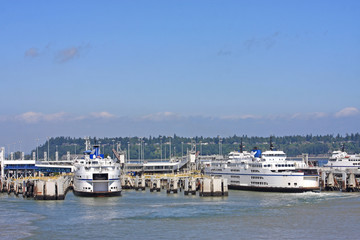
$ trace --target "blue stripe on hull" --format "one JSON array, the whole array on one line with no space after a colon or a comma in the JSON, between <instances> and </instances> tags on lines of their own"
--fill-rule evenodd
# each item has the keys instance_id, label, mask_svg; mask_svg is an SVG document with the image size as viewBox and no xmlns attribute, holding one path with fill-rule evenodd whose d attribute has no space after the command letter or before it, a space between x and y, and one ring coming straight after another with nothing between
<instances>
[{"instance_id":1,"label":"blue stripe on hull","mask_svg":"<svg viewBox=\"0 0 360 240\"><path fill-rule=\"evenodd\" d=\"M318 175L312 175L298 174L294 175L286 174L265 174L251 173L247 174L239 173L230 173L220 172L216 172L210 173L208 172L204 174L211 175L235 175L252 176L291 176L298 176L296 177L302 176L300 177L307 176L320 176Z\"/></svg>"}]
</instances>

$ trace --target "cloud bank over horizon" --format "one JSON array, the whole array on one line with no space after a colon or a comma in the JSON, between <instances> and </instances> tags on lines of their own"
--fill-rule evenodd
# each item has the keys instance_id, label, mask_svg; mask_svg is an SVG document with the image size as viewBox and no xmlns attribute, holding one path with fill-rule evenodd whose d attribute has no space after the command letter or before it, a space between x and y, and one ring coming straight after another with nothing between
<instances>
[{"instance_id":1,"label":"cloud bank over horizon","mask_svg":"<svg viewBox=\"0 0 360 240\"><path fill-rule=\"evenodd\" d=\"M87 115L76 115L64 112L50 113L45 113L29 111L15 116L0 115L0 121L4 122L9 121L16 121L28 123L37 123L41 121L52 122L65 121L69 122L90 119L116 119L123 118L130 119L134 121L152 121L156 122L165 121L175 121L194 118L205 119L217 119L227 121L250 120L276 120L274 119L292 120L296 119L301 120L311 120L329 118L344 118L360 116L360 110L355 107L346 107L334 113L319 112L307 113L295 113L286 115L284 114L274 115L276 114L268 115L255 115L251 114L235 115L213 116L197 114L198 115L184 115L172 112L160 112L148 114L140 116L117 116L107 111L97 112L92 112Z\"/></svg>"},{"instance_id":2,"label":"cloud bank over horizon","mask_svg":"<svg viewBox=\"0 0 360 240\"><path fill-rule=\"evenodd\" d=\"M92 112L86 115L76 115L64 112L52 113L48 114L37 112L28 112L13 116L0 116L0 127L4 129L0 139L0 146L4 146L12 142L22 141L24 146L29 146L25 149L31 150L34 146L34 139L39 138L62 136L78 137L91 136L103 137L128 136L146 136L171 135L175 134L179 136L228 136L237 135L260 136L277 135L277 136L313 134L314 135L337 134L349 134L358 132L358 127L352 127L355 123L360 121L360 111L354 107L346 107L334 113L325 113L321 112L311 113L298 113L290 115L253 116L248 114L236 116L207 116L203 115L183 116L179 114L171 112L161 112L139 116L118 116L106 111L96 112ZM21 131L18 135L13 133Z\"/></svg>"}]
</instances>

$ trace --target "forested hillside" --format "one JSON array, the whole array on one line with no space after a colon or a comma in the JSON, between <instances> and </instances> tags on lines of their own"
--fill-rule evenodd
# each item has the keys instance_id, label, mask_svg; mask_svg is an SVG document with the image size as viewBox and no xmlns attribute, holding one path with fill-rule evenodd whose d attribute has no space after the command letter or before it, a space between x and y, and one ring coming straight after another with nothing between
<instances>
[{"instance_id":1,"label":"forested hillside","mask_svg":"<svg viewBox=\"0 0 360 240\"><path fill-rule=\"evenodd\" d=\"M249 151L255 147L264 150L268 149L270 137L260 137L238 136L226 137L222 138L218 137L195 137L194 138L174 136L162 136L142 138L136 137L98 138L90 138L92 144L96 142L101 145L101 152L112 155L112 147L116 149L116 145L120 144L122 150L130 150L131 159L138 159L142 150L145 159L168 159L171 146L171 156L181 156L186 154L187 150L191 148L191 142L196 143L196 149L202 155L219 154L220 150L224 154L228 154L230 151L239 150L241 139L245 150ZM297 156L303 153L307 153L313 156L317 156L331 153L333 150L337 150L341 148L341 144L345 144L345 150L349 153L360 153L360 133L343 136L337 135L312 136L314 135L299 136L283 136L281 137L273 136L272 139L275 148L285 151L288 156ZM58 148L60 159L68 150L72 154L81 154L85 149L85 140L81 138L61 137L49 138L49 145L47 141L32 151L38 152L41 159L45 150L50 152L50 159L55 159L55 152Z\"/></svg>"}]
</instances>

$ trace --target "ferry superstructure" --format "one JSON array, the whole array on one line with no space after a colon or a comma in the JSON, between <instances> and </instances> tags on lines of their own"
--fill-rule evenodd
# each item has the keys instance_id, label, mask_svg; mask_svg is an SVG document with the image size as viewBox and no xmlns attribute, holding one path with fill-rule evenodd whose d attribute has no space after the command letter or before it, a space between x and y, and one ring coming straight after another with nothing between
<instances>
[{"instance_id":1,"label":"ferry superstructure","mask_svg":"<svg viewBox=\"0 0 360 240\"><path fill-rule=\"evenodd\" d=\"M104 154L100 154L99 145L94 145L92 150L86 150L84 153L84 158L75 160L74 165L75 169L74 174L74 181L73 186L74 194L78 196L87 196L91 197L104 196L121 196L121 183L120 179L121 171L120 164L115 161L109 157L104 158Z\"/></svg>"},{"instance_id":2,"label":"ferry superstructure","mask_svg":"<svg viewBox=\"0 0 360 240\"><path fill-rule=\"evenodd\" d=\"M227 178L229 189L249 190L258 191L289 192L295 192L316 191L320 189L319 182L319 176L316 169L311 169L303 162L286 160L286 154L282 151L275 151L271 146L270 150L261 153L261 151L256 149L251 152L241 152L235 157L230 158L225 161L220 161L212 163L211 166L205 168L205 174L220 177Z\"/></svg>"},{"instance_id":3,"label":"ferry superstructure","mask_svg":"<svg viewBox=\"0 0 360 240\"><path fill-rule=\"evenodd\" d=\"M330 167L340 169L360 169L360 154L349 154L345 151L344 146L343 144L341 151L334 151L331 156L328 160L328 163L324 164L324 167Z\"/></svg>"}]
</instances>

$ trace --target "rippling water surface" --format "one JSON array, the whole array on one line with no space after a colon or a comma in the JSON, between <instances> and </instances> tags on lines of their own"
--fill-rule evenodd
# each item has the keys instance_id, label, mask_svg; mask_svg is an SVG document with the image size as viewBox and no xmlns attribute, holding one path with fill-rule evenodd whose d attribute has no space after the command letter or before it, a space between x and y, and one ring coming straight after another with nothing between
<instances>
[{"instance_id":1,"label":"rippling water surface","mask_svg":"<svg viewBox=\"0 0 360 240\"><path fill-rule=\"evenodd\" d=\"M64 201L37 201L20 198L2 193L0 197L0 239L77 239L81 238L92 239L128 238L133 239L187 239L191 238L202 239L299 239L303 238L330 239L359 239L360 203L360 194L335 192L327 193L302 193L298 194L272 193L261 193L242 191L230 191L228 197L219 197L201 198L197 196L184 196L182 192L178 194L154 193L128 190L123 192L122 197L106 198L83 198L74 196L70 191Z\"/></svg>"}]
</instances>

